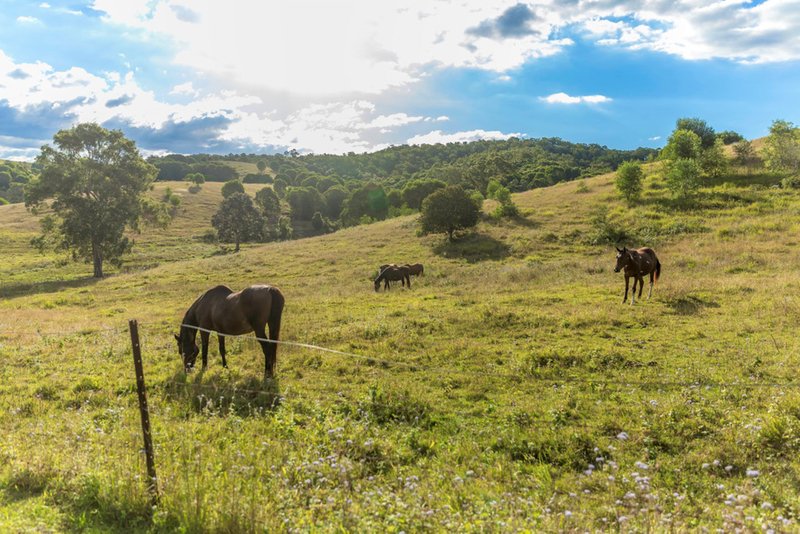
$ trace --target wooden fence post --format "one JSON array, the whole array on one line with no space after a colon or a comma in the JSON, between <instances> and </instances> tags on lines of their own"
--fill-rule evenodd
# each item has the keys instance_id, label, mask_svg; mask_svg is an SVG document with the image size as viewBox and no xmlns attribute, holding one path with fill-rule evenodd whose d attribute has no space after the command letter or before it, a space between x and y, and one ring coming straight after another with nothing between
<instances>
[{"instance_id":1,"label":"wooden fence post","mask_svg":"<svg viewBox=\"0 0 800 534\"><path fill-rule=\"evenodd\" d=\"M151 434L148 405L147 402L140 345L137 320L134 319L129 321L129 325L136 378L137 389L143 435L144 446L146 458L148 482L148 490L151 496L153 504L158 503L158 490Z\"/></svg>"}]
</instances>

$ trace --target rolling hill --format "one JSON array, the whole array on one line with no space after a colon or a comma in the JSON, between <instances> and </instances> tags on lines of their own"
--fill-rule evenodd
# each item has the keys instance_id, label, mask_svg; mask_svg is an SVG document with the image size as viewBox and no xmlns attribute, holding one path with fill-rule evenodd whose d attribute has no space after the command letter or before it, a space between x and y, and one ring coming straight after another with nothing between
<instances>
[{"instance_id":1,"label":"rolling hill","mask_svg":"<svg viewBox=\"0 0 800 534\"><path fill-rule=\"evenodd\" d=\"M0 206L0 235L6 245L0 268L0 413L0 526L5 530L208 531L297 530L409 531L592 530L795 529L800 433L797 326L800 255L797 238L800 192L771 188L777 177L736 173L707 184L691 206L674 203L651 168L641 203L629 209L614 194L612 174L515 194L523 216L510 220L485 219L474 232L451 244L439 236L417 237L415 216L401 217L309 239L243 247L241 254L226 254L201 239L219 197L219 184L206 183L196 196L180 191L181 183L166 183L184 197L177 219L167 230L144 229L127 266L102 281L89 280L90 269L28 248L37 222L18 205ZM213 340L208 371L184 375L172 336L186 307L207 288L223 283L237 289L259 281L279 286L287 298L281 338L347 352L350 356L287 346L279 347L277 381L262 386L263 354L250 337L228 341L230 370L222 370ZM127 321L139 319L151 408L161 501L153 514L146 494ZM615 238L629 245L653 245L664 267L652 300L622 306L622 276L613 272ZM373 291L371 280L379 263L424 262L427 271L409 290Z\"/></svg>"}]
</instances>

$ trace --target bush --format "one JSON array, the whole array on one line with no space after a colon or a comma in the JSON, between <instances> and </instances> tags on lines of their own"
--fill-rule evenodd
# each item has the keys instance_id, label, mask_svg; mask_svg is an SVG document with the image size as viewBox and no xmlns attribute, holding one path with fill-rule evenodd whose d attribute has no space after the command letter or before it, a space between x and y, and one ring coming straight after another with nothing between
<instances>
[{"instance_id":1,"label":"bush","mask_svg":"<svg viewBox=\"0 0 800 534\"><path fill-rule=\"evenodd\" d=\"M696 193L700 186L700 182L701 168L695 159L681 158L670 163L666 177L667 186L675 198L687 198Z\"/></svg>"},{"instance_id":2,"label":"bush","mask_svg":"<svg viewBox=\"0 0 800 534\"><path fill-rule=\"evenodd\" d=\"M785 189L796 189L800 188L800 175L794 175L786 177L781 180L781 187Z\"/></svg>"},{"instance_id":3,"label":"bush","mask_svg":"<svg viewBox=\"0 0 800 534\"><path fill-rule=\"evenodd\" d=\"M519 209L513 202L501 203L493 212L492 216L496 218L515 217L519 215Z\"/></svg>"},{"instance_id":4,"label":"bush","mask_svg":"<svg viewBox=\"0 0 800 534\"><path fill-rule=\"evenodd\" d=\"M643 172L640 162L628 161L620 165L617 172L617 176L615 182L616 189L629 205L632 204L639 199L642 189Z\"/></svg>"},{"instance_id":5,"label":"bush","mask_svg":"<svg viewBox=\"0 0 800 534\"><path fill-rule=\"evenodd\" d=\"M582 194L590 192L589 191L589 189L587 185L584 180L579 180L576 187L576 193Z\"/></svg>"}]
</instances>

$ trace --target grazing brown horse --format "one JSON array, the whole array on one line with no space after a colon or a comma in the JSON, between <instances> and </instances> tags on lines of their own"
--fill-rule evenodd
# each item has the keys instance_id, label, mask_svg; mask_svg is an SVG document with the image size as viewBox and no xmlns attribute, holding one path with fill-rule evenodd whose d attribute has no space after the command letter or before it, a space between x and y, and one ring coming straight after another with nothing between
<instances>
[{"instance_id":1,"label":"grazing brown horse","mask_svg":"<svg viewBox=\"0 0 800 534\"><path fill-rule=\"evenodd\" d=\"M217 332L220 352L223 367L227 367L224 335L239 335L255 332L256 337L263 339L267 338L265 329L268 324L269 339L277 341L279 337L281 317L285 302L283 295L278 288L266 285L253 285L235 293L228 287L221 285L208 290L191 305L183 318L180 334L175 336L178 343L178 350L182 357L186 371L193 369L199 351L195 341L198 330L189 327L193 326ZM265 377L273 377L277 356L277 344L260 341L265 358ZM206 369L210 332L200 331L202 350L202 368Z\"/></svg>"},{"instance_id":2,"label":"grazing brown horse","mask_svg":"<svg viewBox=\"0 0 800 534\"><path fill-rule=\"evenodd\" d=\"M407 264L403 266L408 268L410 276L419 276L424 274L424 266L420 262L415 264Z\"/></svg>"},{"instance_id":3,"label":"grazing brown horse","mask_svg":"<svg viewBox=\"0 0 800 534\"><path fill-rule=\"evenodd\" d=\"M624 269L625 283L625 294L622 302L625 303L627 299L629 284L629 278L634 278L633 290L631 296L631 306L635 302L637 283L639 284L639 297L640 299L644 282L643 276L650 275L650 285L648 299L651 297L653 286L660 276L661 269L661 265L653 249L646 247L634 250L630 250L626 248L621 249L617 248L616 265L613 272L618 272Z\"/></svg>"},{"instance_id":4,"label":"grazing brown horse","mask_svg":"<svg viewBox=\"0 0 800 534\"><path fill-rule=\"evenodd\" d=\"M384 289L386 290L390 289L389 281L401 281L404 287L405 286L411 287L409 272L408 268L404 266L398 266L391 264L383 267L378 276L374 281L374 285L375 291L379 291L381 281L384 281Z\"/></svg>"}]
</instances>

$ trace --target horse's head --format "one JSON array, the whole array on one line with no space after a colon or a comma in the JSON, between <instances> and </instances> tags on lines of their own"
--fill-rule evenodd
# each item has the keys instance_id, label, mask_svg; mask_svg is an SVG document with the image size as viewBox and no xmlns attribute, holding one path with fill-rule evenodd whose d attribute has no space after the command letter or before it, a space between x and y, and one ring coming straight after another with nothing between
<instances>
[{"instance_id":1,"label":"horse's head","mask_svg":"<svg viewBox=\"0 0 800 534\"><path fill-rule=\"evenodd\" d=\"M374 281L374 288L377 293L380 289L381 280L381 276L379 275Z\"/></svg>"},{"instance_id":2,"label":"horse's head","mask_svg":"<svg viewBox=\"0 0 800 534\"><path fill-rule=\"evenodd\" d=\"M616 265L613 272L619 272L631 261L631 257L630 252L624 247L621 249L615 247L617 251L616 258Z\"/></svg>"},{"instance_id":3,"label":"horse's head","mask_svg":"<svg viewBox=\"0 0 800 534\"><path fill-rule=\"evenodd\" d=\"M180 335L174 335L178 345L178 352L181 356L183 360L185 370L188 372L194 367L199 350L199 349L195 342L195 336L192 336L186 329L182 329Z\"/></svg>"}]
</instances>

